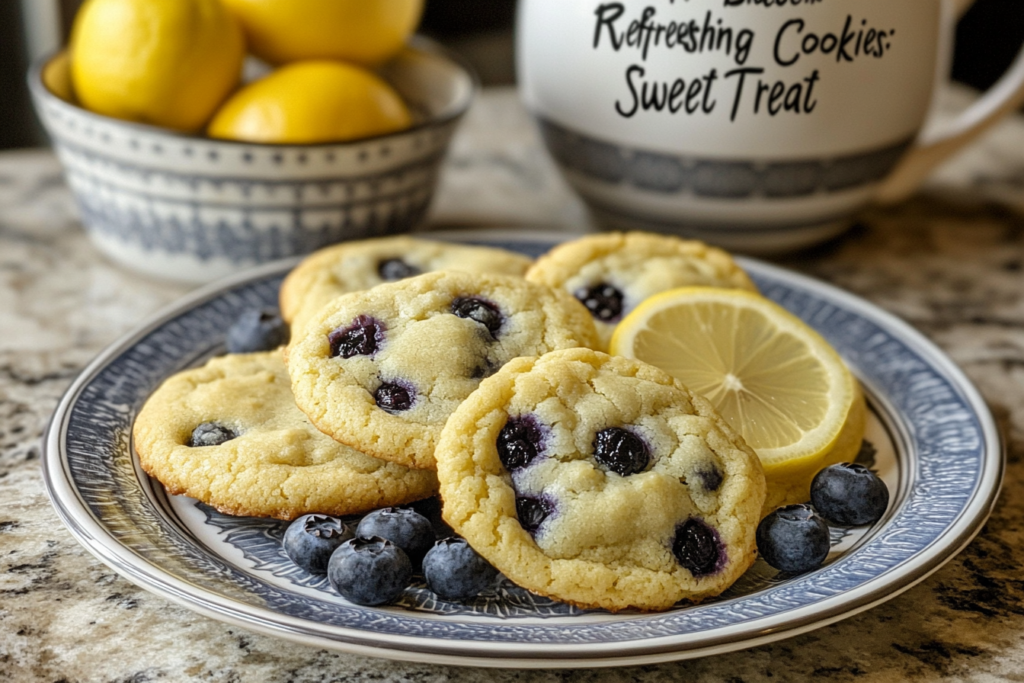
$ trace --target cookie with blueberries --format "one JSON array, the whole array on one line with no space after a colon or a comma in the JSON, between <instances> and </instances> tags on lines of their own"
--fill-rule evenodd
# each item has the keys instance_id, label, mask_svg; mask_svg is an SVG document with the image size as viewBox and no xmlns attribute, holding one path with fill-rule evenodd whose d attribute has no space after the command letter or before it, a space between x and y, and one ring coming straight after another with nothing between
<instances>
[{"instance_id":1,"label":"cookie with blueberries","mask_svg":"<svg viewBox=\"0 0 1024 683\"><path fill-rule=\"evenodd\" d=\"M533 261L527 257L504 249L456 244L406 236L396 236L343 243L320 250L305 258L287 277L282 285L279 298L282 317L296 329L301 329L316 312L335 297L350 292L365 290L382 283L396 281L428 272L453 269L467 272L494 273L522 276Z\"/></svg>"},{"instance_id":2,"label":"cookie with blueberries","mask_svg":"<svg viewBox=\"0 0 1024 683\"><path fill-rule=\"evenodd\" d=\"M639 232L611 232L592 235L561 244L539 258L527 271L526 278L531 281L566 290L582 302L594 318L602 343L602 348L607 348L617 324L644 300L660 292L686 286L708 286L758 291L749 277L726 252L698 241L686 240L671 236Z\"/></svg>"},{"instance_id":3,"label":"cookie with blueberries","mask_svg":"<svg viewBox=\"0 0 1024 683\"><path fill-rule=\"evenodd\" d=\"M641 362L586 349L572 349L511 361L463 402L448 421L436 451L444 518L476 551L513 582L533 592L586 608L664 610L681 601L696 601L722 593L755 561L755 534L765 493L765 481L759 459L708 403L661 370Z\"/></svg>"},{"instance_id":4,"label":"cookie with blueberries","mask_svg":"<svg viewBox=\"0 0 1024 683\"><path fill-rule=\"evenodd\" d=\"M552 350L596 344L597 337L592 320L583 306L567 293L510 276L440 271L342 296L328 304L287 349L288 367L297 404L318 428L338 440L370 455L411 467L431 469L435 467L433 451L442 427L455 408L486 378L517 356L538 355Z\"/></svg>"},{"instance_id":5,"label":"cookie with blueberries","mask_svg":"<svg viewBox=\"0 0 1024 683\"><path fill-rule=\"evenodd\" d=\"M216 357L202 367L186 370L168 378L146 402L134 423L134 444L144 471L162 483L169 493L191 496L227 514L292 519L308 513L346 515L423 499L436 493L438 483L433 472L413 470L365 455L322 434L295 405L288 375L279 351Z\"/></svg>"}]
</instances>

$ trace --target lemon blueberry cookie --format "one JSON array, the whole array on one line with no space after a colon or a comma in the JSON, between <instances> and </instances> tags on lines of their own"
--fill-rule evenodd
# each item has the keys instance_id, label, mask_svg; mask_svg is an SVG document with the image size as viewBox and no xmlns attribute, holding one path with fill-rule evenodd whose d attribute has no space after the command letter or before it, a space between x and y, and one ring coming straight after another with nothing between
<instances>
[{"instance_id":1,"label":"lemon blueberry cookie","mask_svg":"<svg viewBox=\"0 0 1024 683\"><path fill-rule=\"evenodd\" d=\"M428 272L450 269L472 272L504 274L522 276L532 262L528 257L498 248L463 245L402 236L343 243L319 250L302 261L285 279L279 297L282 317L296 329L300 329L321 308L338 295L368 289L381 283L395 281Z\"/></svg>"},{"instance_id":2,"label":"lemon blueberry cookie","mask_svg":"<svg viewBox=\"0 0 1024 683\"><path fill-rule=\"evenodd\" d=\"M511 361L479 387L450 417L436 450L444 518L480 554L515 583L533 592L588 608L664 610L681 600L695 601L719 594L739 577L755 560L755 532L765 494L765 479L757 456L703 398L694 395L665 372L645 363L586 349L574 349Z\"/></svg>"},{"instance_id":3,"label":"lemon blueberry cookie","mask_svg":"<svg viewBox=\"0 0 1024 683\"><path fill-rule=\"evenodd\" d=\"M747 275L726 252L698 241L686 240L670 236L638 232L613 232L588 236L559 245L538 259L525 274L528 280L563 289L577 297L593 315L604 349L607 346L617 323L640 303L652 295L675 288L694 285L744 289L756 292L756 287Z\"/></svg>"},{"instance_id":4,"label":"lemon blueberry cookie","mask_svg":"<svg viewBox=\"0 0 1024 683\"><path fill-rule=\"evenodd\" d=\"M338 297L321 310L287 349L287 360L297 404L323 432L370 455L418 468L435 468L433 449L442 426L456 407L488 376L514 357L542 354L552 350L596 344L597 337L592 320L583 306L568 293L509 276L440 271Z\"/></svg>"},{"instance_id":5,"label":"lemon blueberry cookie","mask_svg":"<svg viewBox=\"0 0 1024 683\"><path fill-rule=\"evenodd\" d=\"M346 515L414 501L434 495L438 486L434 472L410 469L367 456L318 432L294 403L285 366L279 351L218 357L199 368L184 371L167 379L145 404L134 425L134 443L144 470L163 484L169 493L192 496L227 514L291 519L306 513Z\"/></svg>"}]
</instances>

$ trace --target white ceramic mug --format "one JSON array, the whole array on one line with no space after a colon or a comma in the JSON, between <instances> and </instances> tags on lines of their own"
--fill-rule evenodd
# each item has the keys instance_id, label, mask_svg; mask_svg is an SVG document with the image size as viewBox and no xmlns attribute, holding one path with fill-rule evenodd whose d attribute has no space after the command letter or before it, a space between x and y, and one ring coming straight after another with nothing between
<instances>
[{"instance_id":1,"label":"white ceramic mug","mask_svg":"<svg viewBox=\"0 0 1024 683\"><path fill-rule=\"evenodd\" d=\"M745 251L780 251L808 245L842 232L856 211L872 201L894 201L909 195L934 167L1024 102L1024 53L992 89L943 133L926 139L920 135L931 108L936 84L948 76L954 22L971 0L520 0L517 31L517 57L520 88L526 106L537 117L546 143L568 180L604 226L677 232Z\"/></svg>"}]
</instances>

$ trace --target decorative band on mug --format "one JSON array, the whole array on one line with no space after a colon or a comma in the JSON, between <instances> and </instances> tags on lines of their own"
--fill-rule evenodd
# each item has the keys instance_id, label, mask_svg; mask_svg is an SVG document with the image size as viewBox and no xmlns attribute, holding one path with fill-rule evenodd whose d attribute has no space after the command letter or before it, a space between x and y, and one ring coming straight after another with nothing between
<instances>
[{"instance_id":1,"label":"decorative band on mug","mask_svg":"<svg viewBox=\"0 0 1024 683\"><path fill-rule=\"evenodd\" d=\"M665 155L645 152L636 152L631 160L629 176L634 184L641 188L663 193L677 193L693 183L694 169L686 167L679 159Z\"/></svg>"},{"instance_id":2,"label":"decorative band on mug","mask_svg":"<svg viewBox=\"0 0 1024 683\"><path fill-rule=\"evenodd\" d=\"M668 154L646 150L631 149L579 134L543 118L538 118L542 135L549 152L565 168L595 179L615 184L625 183L646 191L662 194L690 193L696 196L717 199L738 199L754 197L791 198L843 191L876 182L887 176L914 140L910 138L881 149L835 158L795 162L785 161L773 162L711 159Z\"/></svg>"},{"instance_id":3,"label":"decorative band on mug","mask_svg":"<svg viewBox=\"0 0 1024 683\"><path fill-rule=\"evenodd\" d=\"M851 222L849 214L842 212L811 220L773 222L754 225L739 223L720 223L686 219L666 218L631 210L590 197L586 200L588 206L599 222L616 229L638 229L670 234L685 234L701 239L712 241L721 236L734 237L753 237L790 235L828 230L833 226L848 227Z\"/></svg>"},{"instance_id":4,"label":"decorative band on mug","mask_svg":"<svg viewBox=\"0 0 1024 683\"><path fill-rule=\"evenodd\" d=\"M697 162L692 189L697 196L716 198L745 198L757 194L759 185L759 173L752 164L745 162L733 162L711 161L702 160Z\"/></svg>"}]
</instances>

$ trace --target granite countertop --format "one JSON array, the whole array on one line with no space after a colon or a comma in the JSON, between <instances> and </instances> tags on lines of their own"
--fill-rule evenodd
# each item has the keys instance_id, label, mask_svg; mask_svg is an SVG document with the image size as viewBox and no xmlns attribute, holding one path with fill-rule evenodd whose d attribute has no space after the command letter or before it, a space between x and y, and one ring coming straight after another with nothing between
<instances>
[{"instance_id":1,"label":"granite countertop","mask_svg":"<svg viewBox=\"0 0 1024 683\"><path fill-rule=\"evenodd\" d=\"M783 265L839 285L902 317L942 347L970 376L992 408L1008 444L1008 465L1004 493L985 529L958 557L918 586L872 610L802 636L732 654L664 665L583 672L489 670L397 663L305 647L248 632L202 616L134 586L91 556L63 527L46 497L39 464L41 435L60 396L78 372L104 346L185 291L183 287L144 280L110 265L93 250L76 221L73 204L54 157L47 151L0 153L0 681L271 681L452 680L493 683L550 680L752 682L824 678L835 681L944 680L1024 680L1024 494L1024 254L1024 116L1007 121L938 173L920 195L897 208L869 210L847 236L808 252L778 260ZM436 226L466 226L587 228L586 212L558 177L511 90L485 92L458 135L431 218ZM965 91L949 91L941 104L947 114L971 99Z\"/></svg>"}]
</instances>

